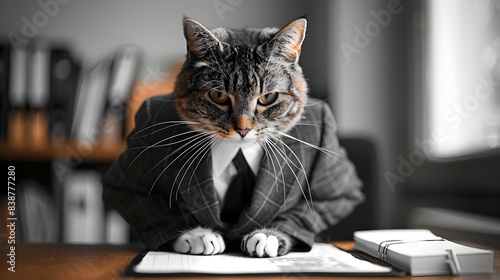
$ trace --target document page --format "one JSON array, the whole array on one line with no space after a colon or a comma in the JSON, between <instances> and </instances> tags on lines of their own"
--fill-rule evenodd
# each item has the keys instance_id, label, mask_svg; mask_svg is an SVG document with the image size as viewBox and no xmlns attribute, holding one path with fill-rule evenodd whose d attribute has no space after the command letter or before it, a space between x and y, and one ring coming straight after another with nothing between
<instances>
[{"instance_id":1,"label":"document page","mask_svg":"<svg viewBox=\"0 0 500 280\"><path fill-rule=\"evenodd\" d=\"M207 274L268 274L291 273L388 273L393 270L389 267L381 266L356 258L347 252L341 250L330 244L320 243L316 243L310 252L294 252L284 256L273 258L254 258L235 253L207 256L181 254L168 252L149 251L139 264L134 267L134 271L138 273Z\"/></svg>"}]
</instances>

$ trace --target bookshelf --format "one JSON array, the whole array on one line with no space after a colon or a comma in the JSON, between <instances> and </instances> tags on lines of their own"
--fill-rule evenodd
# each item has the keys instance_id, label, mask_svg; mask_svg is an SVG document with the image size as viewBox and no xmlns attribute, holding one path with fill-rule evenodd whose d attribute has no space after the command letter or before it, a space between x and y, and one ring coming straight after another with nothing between
<instances>
[{"instance_id":1,"label":"bookshelf","mask_svg":"<svg viewBox=\"0 0 500 280\"><path fill-rule=\"evenodd\" d=\"M48 162L63 159L69 156L80 156L84 161L101 162L112 162L120 155L125 148L125 141L119 141L121 142L106 143L102 143L89 147L85 147L85 152L77 152L83 149L80 143L72 142L66 142L48 145L44 147L27 145L19 145L13 146L6 142L0 142L0 158L9 161L21 161L44 162Z\"/></svg>"},{"instance_id":2,"label":"bookshelf","mask_svg":"<svg viewBox=\"0 0 500 280\"><path fill-rule=\"evenodd\" d=\"M78 157L81 161L86 162L111 163L126 149L126 143L125 139L101 139L89 145L82 142L70 141L62 139L49 139L47 132L47 122L43 112L32 112L24 110L13 113L9 121L11 129L10 128L8 140L0 141L0 160L7 161L42 162L49 162L57 160L65 159L69 157ZM173 91L175 79L182 65L182 62L175 62L172 66L168 76L158 81L141 80L136 83L130 96L127 106L126 123L125 131L127 135L135 126L134 119L135 114L145 99L155 95L169 93Z\"/></svg>"},{"instance_id":3,"label":"bookshelf","mask_svg":"<svg viewBox=\"0 0 500 280\"><path fill-rule=\"evenodd\" d=\"M130 94L123 104L123 115L113 118L114 122L107 122L105 112L97 124L100 136L90 141L72 139L65 135L59 134L54 136L51 129L54 108L50 107L29 108L12 106L7 114L2 114L2 138L0 138L0 163L15 166L16 170L17 200L19 220L19 243L33 243L56 242L97 244L104 243L119 244L137 241L130 234L127 223L116 212L104 205L101 198L102 188L100 180L101 176L126 148L126 137L135 126L134 117L144 100L155 95L173 92L175 79L184 61L178 61L170 65L168 75L132 79ZM7 198L2 196L0 200L0 209L7 209ZM88 223L94 227L87 228Z\"/></svg>"}]
</instances>

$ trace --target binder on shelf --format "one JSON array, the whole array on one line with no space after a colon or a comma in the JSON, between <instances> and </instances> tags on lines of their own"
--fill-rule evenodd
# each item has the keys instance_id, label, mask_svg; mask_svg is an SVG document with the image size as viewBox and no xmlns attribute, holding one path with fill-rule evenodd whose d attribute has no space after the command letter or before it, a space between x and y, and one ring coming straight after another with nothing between
<instances>
[{"instance_id":1,"label":"binder on shelf","mask_svg":"<svg viewBox=\"0 0 500 280\"><path fill-rule=\"evenodd\" d=\"M50 133L51 139L68 139L70 136L70 131L74 113L76 93L78 88L80 77L80 64L70 52L68 48L62 47L53 47L51 51L50 76L50 100L49 104L50 124Z\"/></svg>"},{"instance_id":2,"label":"binder on shelf","mask_svg":"<svg viewBox=\"0 0 500 280\"><path fill-rule=\"evenodd\" d=\"M108 210L106 216L106 244L116 244L114 245L122 244L128 244L130 239L129 232L130 232L130 228L128 224L122 216L115 210Z\"/></svg>"},{"instance_id":3,"label":"binder on shelf","mask_svg":"<svg viewBox=\"0 0 500 280\"><path fill-rule=\"evenodd\" d=\"M11 47L10 49L11 63L10 67L9 90L9 101L12 108L21 109L26 108L27 104L28 78L28 62L29 50L27 45L19 45L15 48Z\"/></svg>"},{"instance_id":4,"label":"binder on shelf","mask_svg":"<svg viewBox=\"0 0 500 280\"><path fill-rule=\"evenodd\" d=\"M50 77L51 45L49 41L45 39L33 39L29 55L29 76L27 101L30 108L35 109L46 109L49 103L50 95Z\"/></svg>"},{"instance_id":5,"label":"binder on shelf","mask_svg":"<svg viewBox=\"0 0 500 280\"><path fill-rule=\"evenodd\" d=\"M108 82L109 70L109 62L101 62L92 70L88 73L84 74L78 93L76 108L71 130L72 139L82 142L93 143L97 141L102 134L102 118L104 113L106 98L106 90Z\"/></svg>"},{"instance_id":6,"label":"binder on shelf","mask_svg":"<svg viewBox=\"0 0 500 280\"><path fill-rule=\"evenodd\" d=\"M9 113L10 109L9 96L9 90L10 68L10 45L6 42L0 41L0 140L4 140L7 138L8 124Z\"/></svg>"},{"instance_id":7,"label":"binder on shelf","mask_svg":"<svg viewBox=\"0 0 500 280\"><path fill-rule=\"evenodd\" d=\"M142 59L142 49L135 46L122 46L117 48L112 58L108 61L101 62L93 69L89 72L84 74L78 92L74 117L71 128L71 137L78 141L82 141L95 142L104 135L106 139L110 139L115 143L124 137L125 108L131 92L136 80Z\"/></svg>"},{"instance_id":8,"label":"binder on shelf","mask_svg":"<svg viewBox=\"0 0 500 280\"><path fill-rule=\"evenodd\" d=\"M46 39L34 38L27 45L11 46L7 40L0 42L0 139L4 139L14 146L21 148L27 145L40 148L46 146L50 141L71 139L95 144L104 134L113 144L125 138L125 108L138 75L143 55L142 49L137 46L119 46L111 58L98 64L95 68L83 74L81 64L75 57L69 47Z\"/></svg>"},{"instance_id":9,"label":"binder on shelf","mask_svg":"<svg viewBox=\"0 0 500 280\"><path fill-rule=\"evenodd\" d=\"M126 103L129 97L136 80L138 72L142 59L142 49L137 46L125 45L127 46L120 46L115 50L110 68L110 76L108 92L108 104L112 106Z\"/></svg>"},{"instance_id":10,"label":"binder on shelf","mask_svg":"<svg viewBox=\"0 0 500 280\"><path fill-rule=\"evenodd\" d=\"M107 91L107 98L105 120L105 124L104 137L112 141L119 141L125 137L125 115L126 105L136 81L143 56L143 52L140 47L131 45L124 45L117 48L114 53L111 62L109 80Z\"/></svg>"},{"instance_id":11,"label":"binder on shelf","mask_svg":"<svg viewBox=\"0 0 500 280\"><path fill-rule=\"evenodd\" d=\"M97 171L89 170L73 170L63 176L63 241L69 243L92 244L100 243L104 242L105 233L104 224L104 206L101 198L102 190L101 176Z\"/></svg>"},{"instance_id":12,"label":"binder on shelf","mask_svg":"<svg viewBox=\"0 0 500 280\"><path fill-rule=\"evenodd\" d=\"M29 51L27 45L20 44L14 48L8 41L1 42L0 55L1 59L0 66L0 99L1 119L0 138L8 140L16 145L21 144L26 137L25 124L25 116L22 110L26 108L27 104L26 100L28 79L28 59Z\"/></svg>"},{"instance_id":13,"label":"binder on shelf","mask_svg":"<svg viewBox=\"0 0 500 280\"><path fill-rule=\"evenodd\" d=\"M51 92L50 91L50 83L51 45L50 41L46 39L35 38L31 40L28 50L28 69L27 73L28 77L28 86L26 99L30 113L28 116L26 126L27 130L27 134L26 138L30 147L42 148L47 146L50 140L49 128L50 124L49 112L50 110L49 105Z\"/></svg>"},{"instance_id":14,"label":"binder on shelf","mask_svg":"<svg viewBox=\"0 0 500 280\"><path fill-rule=\"evenodd\" d=\"M74 58L67 47L55 45L48 39L33 38L28 45L19 45L14 47L6 43L1 46L1 63L0 80L2 95L1 101L2 115L2 129L1 134L4 139L10 134L9 141L17 145L18 140L24 139L34 145L45 146L50 138L68 138L73 113L75 92L78 86L80 65Z\"/></svg>"},{"instance_id":15,"label":"binder on shelf","mask_svg":"<svg viewBox=\"0 0 500 280\"><path fill-rule=\"evenodd\" d=\"M33 180L29 179L20 183L19 194L18 198L20 227L21 237L23 242L28 243L53 242L57 242L58 232L58 222L55 203L50 194L44 187Z\"/></svg>"},{"instance_id":16,"label":"binder on shelf","mask_svg":"<svg viewBox=\"0 0 500 280\"><path fill-rule=\"evenodd\" d=\"M365 253L404 270L415 276L448 275L481 274L494 273L493 265L494 255L493 251L466 246L444 239L433 234L431 231L423 229L410 229L408 230L378 230L358 231L354 232L355 249Z\"/></svg>"}]
</instances>

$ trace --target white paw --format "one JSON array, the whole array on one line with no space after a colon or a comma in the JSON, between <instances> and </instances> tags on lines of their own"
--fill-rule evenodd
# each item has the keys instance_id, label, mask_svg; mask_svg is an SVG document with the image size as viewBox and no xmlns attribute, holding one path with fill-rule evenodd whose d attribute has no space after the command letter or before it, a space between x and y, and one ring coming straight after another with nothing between
<instances>
[{"instance_id":1,"label":"white paw","mask_svg":"<svg viewBox=\"0 0 500 280\"><path fill-rule=\"evenodd\" d=\"M241 245L241 251L250 256L257 257L275 257L280 256L285 254L289 251L291 246L291 242L289 238L283 233L273 230L265 229L261 229L246 235L243 239Z\"/></svg>"},{"instance_id":2,"label":"white paw","mask_svg":"<svg viewBox=\"0 0 500 280\"><path fill-rule=\"evenodd\" d=\"M172 247L175 252L200 255L200 254L207 255L211 255L223 253L225 249L225 244L222 236L218 233L206 228L198 227L193 229L192 229L185 232L174 241Z\"/></svg>"}]
</instances>

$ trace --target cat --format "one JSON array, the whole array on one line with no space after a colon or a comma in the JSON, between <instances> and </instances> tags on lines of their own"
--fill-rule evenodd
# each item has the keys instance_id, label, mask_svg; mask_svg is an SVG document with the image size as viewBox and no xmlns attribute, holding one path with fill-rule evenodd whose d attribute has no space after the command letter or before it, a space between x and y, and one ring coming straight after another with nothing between
<instances>
[{"instance_id":1,"label":"cat","mask_svg":"<svg viewBox=\"0 0 500 280\"><path fill-rule=\"evenodd\" d=\"M127 149L105 175L103 196L106 202L122 214L149 248L170 250L181 253L210 255L223 253L228 247L237 248L246 255L254 257L273 257L285 255L293 249L302 250L310 249L316 235L349 214L363 199L360 180L336 138L334 119L327 104L308 98L308 86L298 62L305 37L307 21L303 18L296 19L280 29L272 28L234 30L225 28L208 29L192 18L183 18L183 28L187 49L186 60L176 80L173 94L148 99L136 115L136 128L129 136ZM213 173L218 163L208 160L215 157L214 147L226 147L230 142L243 146L257 142L263 152L259 165L251 203L232 225L221 220L221 197L215 189Z\"/></svg>"},{"instance_id":2,"label":"cat","mask_svg":"<svg viewBox=\"0 0 500 280\"><path fill-rule=\"evenodd\" d=\"M279 116L281 120L277 123L279 131L287 131L298 121L307 98L307 86L301 70L297 63L306 30L306 19L298 19L290 24L273 37L273 42L269 42L269 35L277 33L276 29L234 31L221 28L210 31L194 20L184 19L184 33L186 37L189 60L192 63L179 74L174 91L177 109L181 119L193 122L188 125L194 130L213 132L218 138L236 140L261 137L265 129L274 125L269 125ZM292 239L285 234L273 229L259 229L245 236L242 241L241 250L249 255L261 257L267 255L273 257L288 253L292 246ZM174 241L172 248L178 252L211 254L224 252L224 242L220 235L206 228L196 228L184 233ZM238 69L235 75L248 75L249 71L254 71L256 76L292 74L295 83L294 88L289 94L274 92L259 96L255 93L263 94L263 90L259 88L258 79L253 80L249 78L247 86L241 86L238 82L244 79L240 76L229 79L225 90L233 94L218 90L221 86L218 82L227 76L229 69ZM215 68L213 87L208 94L209 100L192 98L193 95L206 95L204 87L197 89L189 86L194 72L200 72L205 69ZM276 53L269 56L270 63L258 65L265 60L266 52ZM267 112L268 116L253 113L257 108ZM282 68L283 63L292 66L288 69ZM277 103L281 104L267 109L272 103ZM220 51L221 57L211 53ZM252 86L251 91L240 90ZM290 91L289 86L281 89ZM211 109L219 112L205 112ZM231 109L231 117L226 113ZM247 66L255 65L253 69Z\"/></svg>"}]
</instances>

